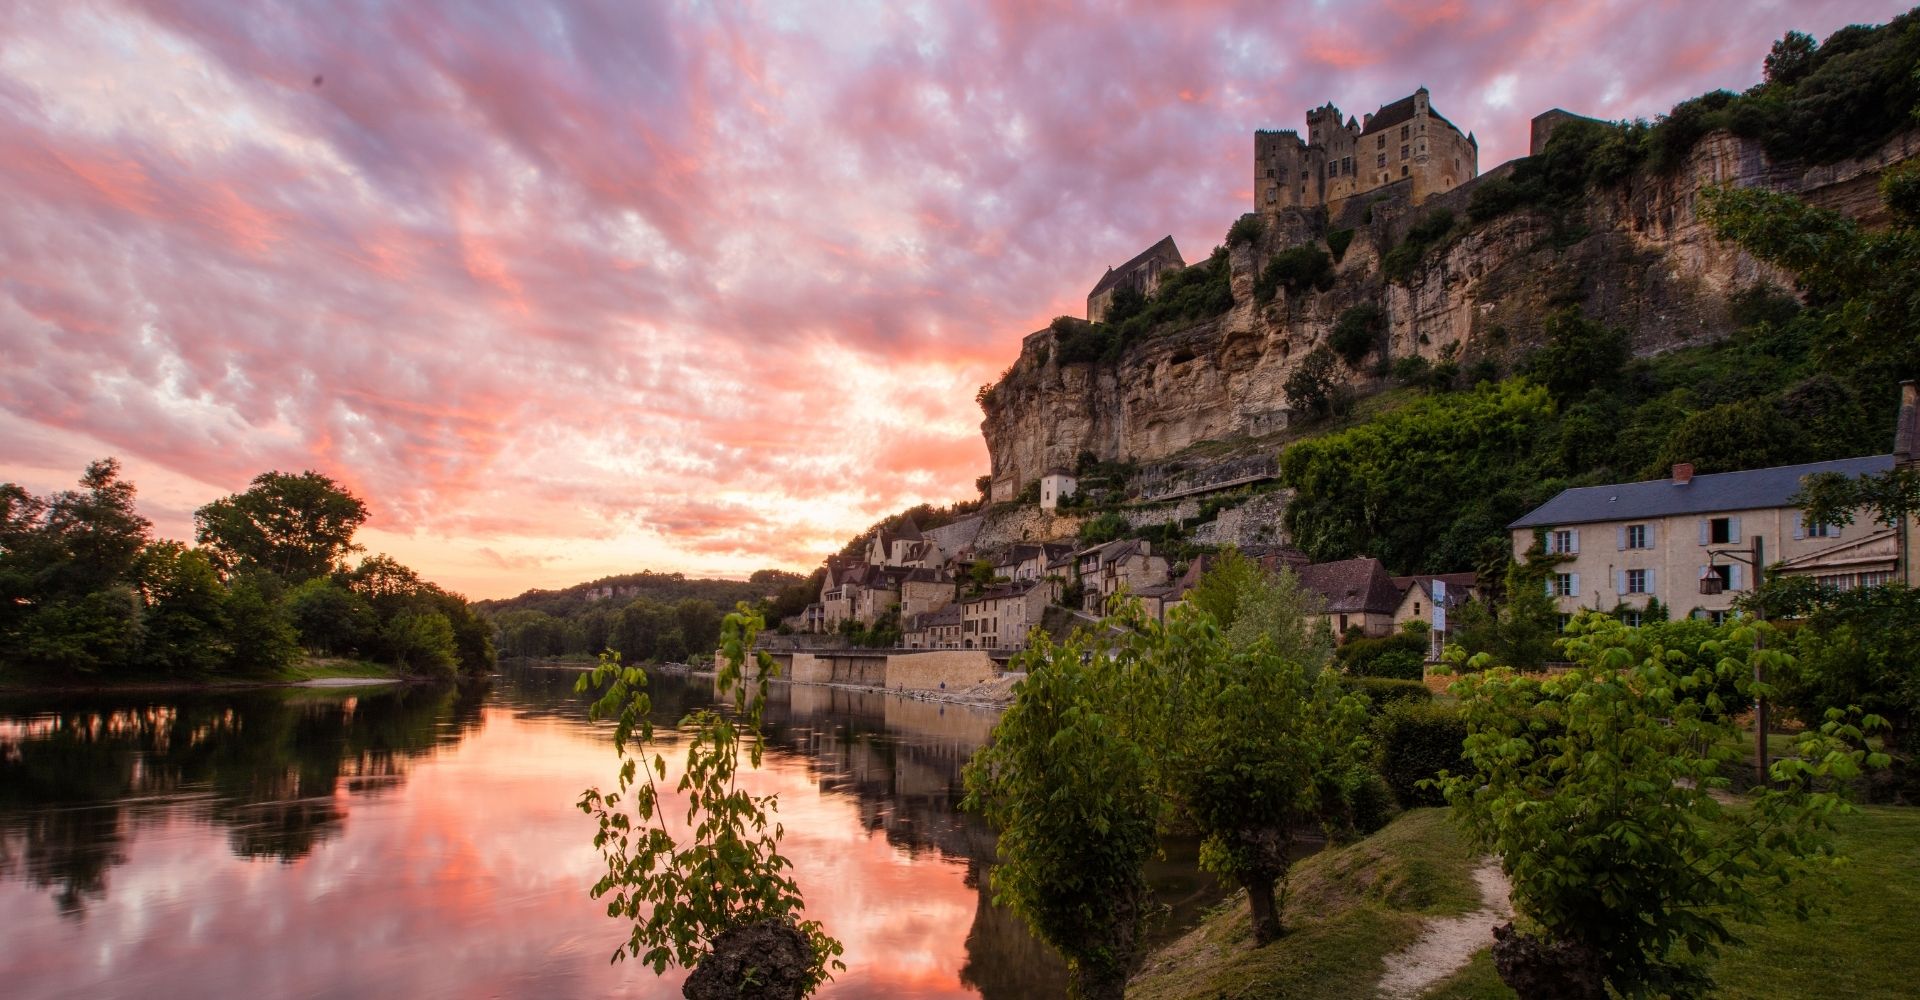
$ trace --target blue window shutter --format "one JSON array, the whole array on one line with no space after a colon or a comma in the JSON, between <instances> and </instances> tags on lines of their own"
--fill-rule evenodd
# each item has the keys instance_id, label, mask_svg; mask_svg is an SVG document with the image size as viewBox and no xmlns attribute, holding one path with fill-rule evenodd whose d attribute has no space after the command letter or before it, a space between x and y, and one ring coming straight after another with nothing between
<instances>
[{"instance_id":1,"label":"blue window shutter","mask_svg":"<svg viewBox=\"0 0 1920 1000\"><path fill-rule=\"evenodd\" d=\"M1645 572L1646 590L1648 594L1656 594L1655 573L1654 569L1649 568Z\"/></svg>"},{"instance_id":2,"label":"blue window shutter","mask_svg":"<svg viewBox=\"0 0 1920 1000\"><path fill-rule=\"evenodd\" d=\"M1626 589L1626 571L1617 569L1613 571L1614 581L1614 588L1617 593L1625 593Z\"/></svg>"},{"instance_id":3,"label":"blue window shutter","mask_svg":"<svg viewBox=\"0 0 1920 1000\"><path fill-rule=\"evenodd\" d=\"M1574 573L1570 575L1570 584L1571 596L1578 597L1582 592L1580 580L1580 574Z\"/></svg>"},{"instance_id":4,"label":"blue window shutter","mask_svg":"<svg viewBox=\"0 0 1920 1000\"><path fill-rule=\"evenodd\" d=\"M1804 522L1804 516L1801 512L1796 512L1793 517L1793 538L1797 540L1806 538L1806 530Z\"/></svg>"},{"instance_id":5,"label":"blue window shutter","mask_svg":"<svg viewBox=\"0 0 1920 1000\"><path fill-rule=\"evenodd\" d=\"M1736 544L1741 541L1741 519L1736 516L1729 517L1729 538L1730 542Z\"/></svg>"},{"instance_id":6,"label":"blue window shutter","mask_svg":"<svg viewBox=\"0 0 1920 1000\"><path fill-rule=\"evenodd\" d=\"M1570 553L1574 554L1578 554L1580 550L1580 532L1578 528L1572 529L1570 537L1571 545Z\"/></svg>"},{"instance_id":7,"label":"blue window shutter","mask_svg":"<svg viewBox=\"0 0 1920 1000\"><path fill-rule=\"evenodd\" d=\"M1617 533L1617 550L1623 550L1626 548L1626 538L1627 530L1625 526L1621 526L1616 529Z\"/></svg>"},{"instance_id":8,"label":"blue window shutter","mask_svg":"<svg viewBox=\"0 0 1920 1000\"><path fill-rule=\"evenodd\" d=\"M1710 523L1708 518L1701 518L1699 521L1699 544L1704 546L1710 543Z\"/></svg>"}]
</instances>

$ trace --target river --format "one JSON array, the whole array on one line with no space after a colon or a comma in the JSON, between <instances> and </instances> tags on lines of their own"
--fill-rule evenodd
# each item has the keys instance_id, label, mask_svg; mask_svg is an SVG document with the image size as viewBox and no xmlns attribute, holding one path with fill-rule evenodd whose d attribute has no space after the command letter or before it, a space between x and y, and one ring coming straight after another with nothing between
<instances>
[{"instance_id":1,"label":"river","mask_svg":"<svg viewBox=\"0 0 1920 1000\"><path fill-rule=\"evenodd\" d=\"M608 727L587 722L569 670L513 668L482 690L409 686L344 690L276 689L201 694L9 697L0 703L0 992L9 997L678 997L682 971L658 977L637 961L608 962L627 930L586 893L602 869L591 820L574 806L582 788L612 785L616 765ZM821 687L776 685L766 712L769 754L749 787L778 793L788 855L812 916L846 945L846 966L820 997L1043 998L1065 994L1062 963L988 896L986 872L995 838L975 817L959 812L962 766L996 719L989 711ZM1174 842L1150 872L1167 912L1160 934L1191 924L1221 890L1195 870L1191 846ZM666 676L654 678L655 721L668 725L713 698L709 680Z\"/></svg>"}]
</instances>

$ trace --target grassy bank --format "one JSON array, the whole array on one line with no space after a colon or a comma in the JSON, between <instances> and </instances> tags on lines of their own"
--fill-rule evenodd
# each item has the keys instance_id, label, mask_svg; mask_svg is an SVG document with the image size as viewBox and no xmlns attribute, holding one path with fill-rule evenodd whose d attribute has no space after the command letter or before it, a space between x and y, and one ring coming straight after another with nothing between
<instances>
[{"instance_id":1,"label":"grassy bank","mask_svg":"<svg viewBox=\"0 0 1920 1000\"><path fill-rule=\"evenodd\" d=\"M1424 917L1469 911L1479 905L1470 874L1475 860L1443 809L1410 811L1370 839L1307 859L1298 867L1286 907L1289 935L1265 949L1252 948L1245 903L1239 898L1151 958L1127 995L1150 1000L1216 1000L1220 998L1373 998L1385 958L1417 940ZM1920 965L1911 948L1913 918L1920 906L1920 809L1874 806L1841 821L1836 843L1847 861L1837 869L1831 911L1800 924L1787 913L1760 927L1742 927L1743 943L1722 955L1713 969L1723 999L1744 1000L1789 996L1884 1000L1911 996ZM1428 1000L1510 1000L1514 995L1500 981L1484 948L1468 966L1421 995Z\"/></svg>"},{"instance_id":2,"label":"grassy bank","mask_svg":"<svg viewBox=\"0 0 1920 1000\"><path fill-rule=\"evenodd\" d=\"M309 681L342 679L405 680L408 676L397 668L372 661L322 657L305 657L278 671L250 674L165 675L159 674L93 675L37 671L0 663L0 692L29 693L40 691L155 691L162 692L255 687L297 684Z\"/></svg>"}]
</instances>

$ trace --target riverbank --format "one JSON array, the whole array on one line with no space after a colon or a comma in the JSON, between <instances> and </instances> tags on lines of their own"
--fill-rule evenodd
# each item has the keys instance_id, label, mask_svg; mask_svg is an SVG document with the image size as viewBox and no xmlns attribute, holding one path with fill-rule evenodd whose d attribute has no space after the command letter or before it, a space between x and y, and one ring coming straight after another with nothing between
<instances>
[{"instance_id":1,"label":"riverbank","mask_svg":"<svg viewBox=\"0 0 1920 1000\"><path fill-rule=\"evenodd\" d=\"M163 694L279 687L345 687L420 682L424 679L405 673L398 668L370 661L328 657L306 657L283 669L258 675L135 676L56 676L0 664L0 694L65 693L69 694L116 693L150 693Z\"/></svg>"},{"instance_id":2,"label":"riverbank","mask_svg":"<svg viewBox=\"0 0 1920 1000\"><path fill-rule=\"evenodd\" d=\"M1013 703L1013 687L1025 677L1025 673L1007 673L988 681L962 688L942 689L893 688L835 682L799 682L776 676L775 682L801 687L818 687L852 692L885 694L911 700L997 711L1003 711ZM676 663L642 665L646 671L693 677L713 677L713 670ZM593 669L596 663L571 660L538 660L524 659L517 662L541 668L585 671Z\"/></svg>"},{"instance_id":3,"label":"riverbank","mask_svg":"<svg viewBox=\"0 0 1920 1000\"><path fill-rule=\"evenodd\" d=\"M1513 1000L1492 966L1490 936L1480 936L1490 908L1475 871L1483 863L1440 808L1411 810L1371 837L1299 862L1284 909L1288 935L1264 948L1253 948L1245 898L1238 894L1191 932L1149 957L1128 991L1129 1000L1208 1000L1223 996L1347 998L1416 997L1426 1000ZM1835 846L1847 861L1834 869L1833 909L1801 924L1784 911L1764 926L1740 928L1744 943L1726 949L1712 967L1721 998L1748 1000L1785 996L1845 996L1853 1000L1889 1000L1909 996L1917 969L1909 947L1912 914L1920 911L1920 872L1910 861L1920 854L1920 808L1871 807L1839 820ZM1476 940L1446 941L1464 930Z\"/></svg>"}]
</instances>

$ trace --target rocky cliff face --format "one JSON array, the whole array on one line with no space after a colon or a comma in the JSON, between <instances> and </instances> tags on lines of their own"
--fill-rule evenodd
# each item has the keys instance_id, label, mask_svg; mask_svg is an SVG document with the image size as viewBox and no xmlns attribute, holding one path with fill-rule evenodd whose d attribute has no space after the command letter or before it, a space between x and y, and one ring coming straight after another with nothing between
<instances>
[{"instance_id":1,"label":"rocky cliff face","mask_svg":"<svg viewBox=\"0 0 1920 1000\"><path fill-rule=\"evenodd\" d=\"M1696 210L1699 193L1713 185L1761 186L1801 196L1869 223L1879 222L1878 175L1885 167L1920 153L1920 134L1903 134L1868 157L1812 168L1771 162L1758 143L1717 132L1700 141L1683 168L1666 177L1648 176L1596 196L1586 209L1584 237L1558 246L1549 219L1533 212L1516 212L1474 227L1461 238L1427 256L1403 283L1384 280L1380 261L1414 222L1445 206L1464 219L1471 184L1408 210L1385 205L1355 232L1331 289L1290 298L1284 290L1265 306L1254 302L1254 279L1272 252L1319 235L1325 224L1296 217L1281 219L1259 244L1235 246L1231 253L1234 307L1220 316L1132 344L1116 363L1059 364L1050 329L1027 336L1019 360L987 397L982 428L992 458L996 500L1008 498L1053 466L1072 466L1082 450L1104 460L1157 461L1199 442L1255 437L1284 429L1289 419L1282 385L1307 352L1326 341L1342 311L1363 302L1377 303L1388 317L1388 356L1513 362L1534 342L1548 313L1576 305L1590 318L1629 330L1635 349L1643 355L1730 334L1729 295L1757 284L1789 285L1785 277L1713 236ZM1370 362L1350 379L1361 392L1379 387Z\"/></svg>"}]
</instances>

